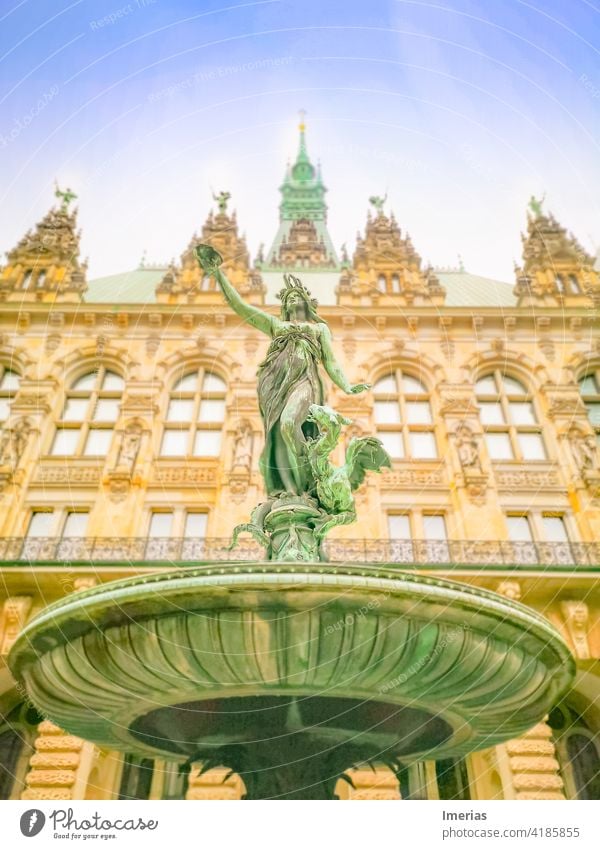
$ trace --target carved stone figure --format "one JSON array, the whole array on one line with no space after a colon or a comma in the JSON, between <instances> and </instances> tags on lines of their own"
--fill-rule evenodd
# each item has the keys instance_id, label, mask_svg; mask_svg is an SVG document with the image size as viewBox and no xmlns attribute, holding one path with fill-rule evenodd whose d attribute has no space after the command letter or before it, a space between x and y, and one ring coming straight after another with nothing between
<instances>
[{"instance_id":1,"label":"carved stone figure","mask_svg":"<svg viewBox=\"0 0 600 849\"><path fill-rule=\"evenodd\" d=\"M579 659L590 659L590 653L588 639L589 611L587 604L581 601L563 601L561 606L565 619L566 626L576 654Z\"/></svg>"},{"instance_id":2,"label":"carved stone figure","mask_svg":"<svg viewBox=\"0 0 600 849\"><path fill-rule=\"evenodd\" d=\"M571 450L576 464L580 472L594 469L597 462L597 449L594 437L586 434L577 428L572 428L569 435Z\"/></svg>"},{"instance_id":3,"label":"carved stone figure","mask_svg":"<svg viewBox=\"0 0 600 849\"><path fill-rule=\"evenodd\" d=\"M127 468L130 473L133 472L141 444L142 430L139 425L131 425L123 434L116 465L118 467L122 466Z\"/></svg>"},{"instance_id":4,"label":"carved stone figure","mask_svg":"<svg viewBox=\"0 0 600 849\"><path fill-rule=\"evenodd\" d=\"M31 430L31 425L28 419L22 417L12 427L4 429L0 438L0 465L5 465L15 469L18 465L26 447Z\"/></svg>"},{"instance_id":5,"label":"carved stone figure","mask_svg":"<svg viewBox=\"0 0 600 849\"><path fill-rule=\"evenodd\" d=\"M253 448L253 435L251 425L247 422L241 422L234 435L234 447L232 465L233 469L243 468L249 471L251 467Z\"/></svg>"},{"instance_id":6,"label":"carved stone figure","mask_svg":"<svg viewBox=\"0 0 600 849\"><path fill-rule=\"evenodd\" d=\"M457 453L462 467L476 467L481 468L478 441L470 427L464 422L457 427L455 432Z\"/></svg>"}]
</instances>

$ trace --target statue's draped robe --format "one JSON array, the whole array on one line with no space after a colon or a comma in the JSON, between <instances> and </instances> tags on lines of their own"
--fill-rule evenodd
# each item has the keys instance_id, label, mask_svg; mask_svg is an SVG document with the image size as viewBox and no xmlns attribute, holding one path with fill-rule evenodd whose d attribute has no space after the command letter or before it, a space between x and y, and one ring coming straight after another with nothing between
<instances>
[{"instance_id":1,"label":"statue's draped robe","mask_svg":"<svg viewBox=\"0 0 600 849\"><path fill-rule=\"evenodd\" d=\"M258 372L258 392L259 408L264 424L265 444L259 463L268 494L275 495L286 490L277 466L275 446L280 445L288 456L290 449L285 445L280 430L280 418L293 391L304 385L308 387L311 404L324 404L325 394L318 368L322 355L320 343L316 330L288 325L275 333L264 361L260 364ZM305 436L310 438L318 436L316 425L302 420L301 425ZM296 447L297 456L302 456L304 448L304 444Z\"/></svg>"}]
</instances>

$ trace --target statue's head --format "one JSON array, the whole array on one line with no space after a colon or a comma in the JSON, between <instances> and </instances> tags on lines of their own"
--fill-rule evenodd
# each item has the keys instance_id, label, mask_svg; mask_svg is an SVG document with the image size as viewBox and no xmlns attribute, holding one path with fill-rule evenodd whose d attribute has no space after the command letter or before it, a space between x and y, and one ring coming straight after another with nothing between
<instances>
[{"instance_id":1,"label":"statue's head","mask_svg":"<svg viewBox=\"0 0 600 849\"><path fill-rule=\"evenodd\" d=\"M298 278L290 274L284 274L285 287L278 293L277 297L281 300L281 316L284 321L299 320L318 322L322 321L317 314L317 301L311 297L310 292L306 289Z\"/></svg>"}]
</instances>

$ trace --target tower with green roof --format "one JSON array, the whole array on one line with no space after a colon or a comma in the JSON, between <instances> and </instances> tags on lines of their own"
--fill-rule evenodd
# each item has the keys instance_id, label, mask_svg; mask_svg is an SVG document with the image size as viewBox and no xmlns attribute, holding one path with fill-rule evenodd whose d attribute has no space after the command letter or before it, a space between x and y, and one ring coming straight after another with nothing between
<instances>
[{"instance_id":1,"label":"tower with green roof","mask_svg":"<svg viewBox=\"0 0 600 849\"><path fill-rule=\"evenodd\" d=\"M325 200L326 188L323 183L319 166L315 167L310 160L306 145L306 129L303 112L301 113L299 147L296 161L287 168L284 180L280 188L281 195L279 228L262 267L264 271L293 270L317 270L340 271L340 264L327 228L327 208Z\"/></svg>"}]
</instances>

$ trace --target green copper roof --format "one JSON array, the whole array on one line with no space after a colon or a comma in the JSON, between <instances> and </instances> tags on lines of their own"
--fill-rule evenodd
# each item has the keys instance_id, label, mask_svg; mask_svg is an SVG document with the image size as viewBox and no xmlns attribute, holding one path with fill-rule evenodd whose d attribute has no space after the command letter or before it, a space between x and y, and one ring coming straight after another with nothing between
<instances>
[{"instance_id":1,"label":"green copper roof","mask_svg":"<svg viewBox=\"0 0 600 849\"><path fill-rule=\"evenodd\" d=\"M138 303L142 304L155 302L155 288L167 271L167 267L152 266L138 268L132 271L106 276L89 281L84 300L89 303Z\"/></svg>"},{"instance_id":2,"label":"green copper roof","mask_svg":"<svg viewBox=\"0 0 600 849\"><path fill-rule=\"evenodd\" d=\"M488 278L463 271L435 271L446 292L446 305L450 307L516 307L516 300L513 294L513 284ZM103 277L90 281L88 291L84 294L87 303L143 304L155 303L155 288L166 271L166 267L153 266ZM323 306L328 306L336 304L335 292L339 281L339 271L311 270L299 273L302 281ZM263 271L262 276L267 290L266 303L277 304L276 294L283 287L282 271Z\"/></svg>"},{"instance_id":3,"label":"green copper roof","mask_svg":"<svg viewBox=\"0 0 600 849\"><path fill-rule=\"evenodd\" d=\"M453 307L473 306L490 307L516 307L516 299L513 293L513 284L473 274L463 270L443 271L436 270L436 274L441 284L446 290L446 306Z\"/></svg>"}]
</instances>

